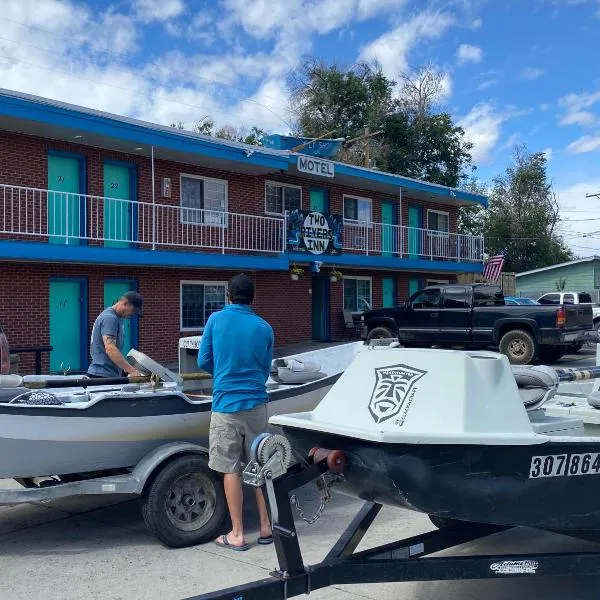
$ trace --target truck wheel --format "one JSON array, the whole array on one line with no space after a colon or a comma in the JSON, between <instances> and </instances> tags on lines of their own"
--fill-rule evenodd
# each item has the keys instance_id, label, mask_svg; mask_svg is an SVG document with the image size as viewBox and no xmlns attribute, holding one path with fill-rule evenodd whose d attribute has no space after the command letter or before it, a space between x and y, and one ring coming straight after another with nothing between
<instances>
[{"instance_id":1,"label":"truck wheel","mask_svg":"<svg viewBox=\"0 0 600 600\"><path fill-rule=\"evenodd\" d=\"M226 500L220 477L208 467L208 460L204 455L183 455L170 462L160 470L151 482L142 497L142 513L147 529L168 547L185 547L206 542L219 534L226 516Z\"/></svg>"},{"instance_id":2,"label":"truck wheel","mask_svg":"<svg viewBox=\"0 0 600 600\"><path fill-rule=\"evenodd\" d=\"M575 353L579 352L582 348L584 344L582 342L578 342L578 343L571 344L568 348L568 352L571 353Z\"/></svg>"},{"instance_id":3,"label":"truck wheel","mask_svg":"<svg viewBox=\"0 0 600 600\"><path fill-rule=\"evenodd\" d=\"M372 329L369 333L367 337L367 344L374 339L382 339L393 338L395 337L392 331L386 327L382 326L379 326Z\"/></svg>"},{"instance_id":4,"label":"truck wheel","mask_svg":"<svg viewBox=\"0 0 600 600\"><path fill-rule=\"evenodd\" d=\"M508 357L511 364L523 365L530 364L534 358L537 350L535 341L531 335L527 331L521 330L511 330L505 334L500 341L499 348L501 353Z\"/></svg>"}]
</instances>

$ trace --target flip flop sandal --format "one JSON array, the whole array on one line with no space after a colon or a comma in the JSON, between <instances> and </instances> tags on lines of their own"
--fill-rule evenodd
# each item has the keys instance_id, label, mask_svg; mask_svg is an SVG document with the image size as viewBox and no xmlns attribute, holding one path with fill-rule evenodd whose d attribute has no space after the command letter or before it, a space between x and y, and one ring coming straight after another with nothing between
<instances>
[{"instance_id":1,"label":"flip flop sandal","mask_svg":"<svg viewBox=\"0 0 600 600\"><path fill-rule=\"evenodd\" d=\"M259 537L257 541L258 544L263 545L267 545L273 543L273 537L271 536L267 536L269 537Z\"/></svg>"},{"instance_id":2,"label":"flip flop sandal","mask_svg":"<svg viewBox=\"0 0 600 600\"><path fill-rule=\"evenodd\" d=\"M215 540L215 544L220 547L227 548L236 551L247 551L250 547L249 543L242 546L236 546L231 544L228 540L227 535L222 535L220 540Z\"/></svg>"}]
</instances>

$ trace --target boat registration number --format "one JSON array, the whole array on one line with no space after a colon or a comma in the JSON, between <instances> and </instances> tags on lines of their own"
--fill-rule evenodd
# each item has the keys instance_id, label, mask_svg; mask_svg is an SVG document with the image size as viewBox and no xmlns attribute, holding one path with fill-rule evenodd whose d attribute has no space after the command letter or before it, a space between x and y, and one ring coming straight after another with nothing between
<instances>
[{"instance_id":1,"label":"boat registration number","mask_svg":"<svg viewBox=\"0 0 600 600\"><path fill-rule=\"evenodd\" d=\"M531 461L529 478L587 475L600 473L600 453L587 453L585 454L569 454L538 456L533 456Z\"/></svg>"}]
</instances>

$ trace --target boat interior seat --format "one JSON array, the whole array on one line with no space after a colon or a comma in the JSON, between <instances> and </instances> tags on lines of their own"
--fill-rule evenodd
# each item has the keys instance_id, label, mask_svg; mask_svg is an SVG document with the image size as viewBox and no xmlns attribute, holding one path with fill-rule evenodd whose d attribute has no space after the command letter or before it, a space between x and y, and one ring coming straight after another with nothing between
<instances>
[{"instance_id":1,"label":"boat interior seat","mask_svg":"<svg viewBox=\"0 0 600 600\"><path fill-rule=\"evenodd\" d=\"M319 380L326 377L326 373L322 372L320 364L312 361L307 361L295 358L286 358L282 359L274 359L271 364L271 369L270 376L273 381L280 384L301 384Z\"/></svg>"},{"instance_id":2,"label":"boat interior seat","mask_svg":"<svg viewBox=\"0 0 600 600\"><path fill-rule=\"evenodd\" d=\"M545 365L528 366L512 365L511 369L517 385L519 393L527 411L535 410L541 407L542 405L556 394L559 382L558 377L555 370Z\"/></svg>"}]
</instances>

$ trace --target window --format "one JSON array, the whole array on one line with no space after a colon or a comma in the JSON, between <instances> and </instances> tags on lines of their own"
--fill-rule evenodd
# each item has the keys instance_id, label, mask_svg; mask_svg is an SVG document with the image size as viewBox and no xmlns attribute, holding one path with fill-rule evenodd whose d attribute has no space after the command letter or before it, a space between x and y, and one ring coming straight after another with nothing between
<instances>
[{"instance_id":1,"label":"window","mask_svg":"<svg viewBox=\"0 0 600 600\"><path fill-rule=\"evenodd\" d=\"M344 277L344 286L343 290L344 298L344 309L355 312L362 311L371 310L372 304L372 287L370 278L360 278Z\"/></svg>"},{"instance_id":2,"label":"window","mask_svg":"<svg viewBox=\"0 0 600 600\"><path fill-rule=\"evenodd\" d=\"M564 304L575 304L575 299L573 294L564 294L563 301Z\"/></svg>"},{"instance_id":3,"label":"window","mask_svg":"<svg viewBox=\"0 0 600 600\"><path fill-rule=\"evenodd\" d=\"M181 184L180 202L182 207L181 214L181 222L188 224L204 224L222 226L226 226L227 196L228 192L227 181L182 174L180 178Z\"/></svg>"},{"instance_id":4,"label":"window","mask_svg":"<svg viewBox=\"0 0 600 600\"><path fill-rule=\"evenodd\" d=\"M463 309L470 308L469 299L467 288L463 287L450 287L444 289L444 298L443 307L446 308Z\"/></svg>"},{"instance_id":5,"label":"window","mask_svg":"<svg viewBox=\"0 0 600 600\"><path fill-rule=\"evenodd\" d=\"M473 306L501 306L505 305L504 297L501 288L498 286L484 285L479 285L474 287L473 294Z\"/></svg>"},{"instance_id":6,"label":"window","mask_svg":"<svg viewBox=\"0 0 600 600\"><path fill-rule=\"evenodd\" d=\"M266 182L265 203L265 207L266 213L284 216L286 211L288 212L301 209L301 187L297 186L286 185L274 182Z\"/></svg>"},{"instance_id":7,"label":"window","mask_svg":"<svg viewBox=\"0 0 600 600\"><path fill-rule=\"evenodd\" d=\"M344 195L343 203L344 219L348 220L372 223L372 203L370 199L357 197L348 196Z\"/></svg>"},{"instance_id":8,"label":"window","mask_svg":"<svg viewBox=\"0 0 600 600\"><path fill-rule=\"evenodd\" d=\"M546 294L539 298L538 301L539 304L548 305L556 305L560 304L560 293L549 293L551 294Z\"/></svg>"},{"instance_id":9,"label":"window","mask_svg":"<svg viewBox=\"0 0 600 600\"><path fill-rule=\"evenodd\" d=\"M425 309L440 308L441 300L441 293L439 289L432 288L424 290L415 295L411 302L412 309Z\"/></svg>"},{"instance_id":10,"label":"window","mask_svg":"<svg viewBox=\"0 0 600 600\"><path fill-rule=\"evenodd\" d=\"M592 303L592 299L590 294L588 293L580 292L579 295L579 303L581 304Z\"/></svg>"},{"instance_id":11,"label":"window","mask_svg":"<svg viewBox=\"0 0 600 600\"><path fill-rule=\"evenodd\" d=\"M226 283L218 282L181 282L181 330L199 329L205 326L206 322L211 314L220 310L226 305Z\"/></svg>"},{"instance_id":12,"label":"window","mask_svg":"<svg viewBox=\"0 0 600 600\"><path fill-rule=\"evenodd\" d=\"M434 231L445 233L449 233L449 213L433 210L427 210L427 219L428 229Z\"/></svg>"}]
</instances>

